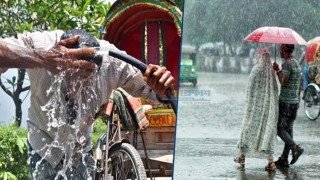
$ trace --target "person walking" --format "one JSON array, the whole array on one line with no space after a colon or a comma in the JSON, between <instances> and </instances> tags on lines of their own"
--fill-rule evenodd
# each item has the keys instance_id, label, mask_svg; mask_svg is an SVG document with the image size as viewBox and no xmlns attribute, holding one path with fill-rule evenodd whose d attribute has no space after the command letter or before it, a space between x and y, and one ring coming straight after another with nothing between
<instances>
[{"instance_id":1,"label":"person walking","mask_svg":"<svg viewBox=\"0 0 320 180\"><path fill-rule=\"evenodd\" d=\"M281 44L280 47L280 54L284 61L282 65L282 69L280 71L279 65L275 62L273 63L273 67L276 72L278 78L281 85L281 89L279 97L279 115L277 127L277 133L279 137L283 140L285 144L282 154L279 158L275 163L277 167L289 167L288 158L291 149L292 157L290 165L294 164L303 153L304 149L297 145L293 139L293 125L297 115L297 111L299 107L300 97L300 88L301 72L301 68L297 60L293 57L294 45L290 44Z\"/></svg>"},{"instance_id":2,"label":"person walking","mask_svg":"<svg viewBox=\"0 0 320 180\"><path fill-rule=\"evenodd\" d=\"M234 158L234 161L244 167L246 157L264 158L268 160L268 163L264 170L271 171L277 170L273 160L274 146L276 138L278 110L278 87L276 81L275 72L273 69L270 57L270 54L267 48L263 48L257 52L256 59L256 63L252 69L247 87L246 102L246 109L241 128L240 139L237 145L240 150L240 155Z\"/></svg>"}]
</instances>

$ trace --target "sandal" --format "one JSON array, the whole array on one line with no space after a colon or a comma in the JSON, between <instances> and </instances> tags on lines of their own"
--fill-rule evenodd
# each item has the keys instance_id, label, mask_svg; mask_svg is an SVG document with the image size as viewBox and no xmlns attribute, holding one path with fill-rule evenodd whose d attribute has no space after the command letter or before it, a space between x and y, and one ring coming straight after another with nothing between
<instances>
[{"instance_id":1,"label":"sandal","mask_svg":"<svg viewBox=\"0 0 320 180\"><path fill-rule=\"evenodd\" d=\"M267 166L265 166L265 170L268 171L275 171L276 170L276 166L274 162L269 162Z\"/></svg>"},{"instance_id":2,"label":"sandal","mask_svg":"<svg viewBox=\"0 0 320 180\"><path fill-rule=\"evenodd\" d=\"M240 155L236 157L235 156L234 160L237 164L238 162L242 168L243 167L245 166L245 156L242 156Z\"/></svg>"}]
</instances>

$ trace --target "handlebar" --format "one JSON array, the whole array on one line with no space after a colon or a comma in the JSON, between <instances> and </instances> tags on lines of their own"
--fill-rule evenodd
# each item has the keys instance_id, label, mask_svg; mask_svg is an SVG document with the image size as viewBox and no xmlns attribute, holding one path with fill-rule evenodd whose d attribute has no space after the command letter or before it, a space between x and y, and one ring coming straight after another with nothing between
<instances>
[{"instance_id":1,"label":"handlebar","mask_svg":"<svg viewBox=\"0 0 320 180\"><path fill-rule=\"evenodd\" d=\"M117 58L132 65L137 68L143 73L145 73L147 66L147 65L135 58L131 56L117 51L109 50L109 55L113 57ZM167 96L168 100L170 103L176 115L177 113L177 100L173 94L172 89L170 89L170 88L166 90L165 95Z\"/></svg>"}]
</instances>

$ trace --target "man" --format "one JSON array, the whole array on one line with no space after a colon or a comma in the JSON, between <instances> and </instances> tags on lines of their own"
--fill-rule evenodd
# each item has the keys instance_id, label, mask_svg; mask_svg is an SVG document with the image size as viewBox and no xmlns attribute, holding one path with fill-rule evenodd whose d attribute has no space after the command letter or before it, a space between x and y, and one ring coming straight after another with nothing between
<instances>
[{"instance_id":1,"label":"man","mask_svg":"<svg viewBox=\"0 0 320 180\"><path fill-rule=\"evenodd\" d=\"M299 92L300 84L301 68L299 64L292 54L294 50L294 45L288 44L282 44L280 47L280 52L281 58L283 58L285 62L282 65L282 70L279 69L279 65L274 61L273 67L277 75L281 85L281 90L279 98L279 115L277 129L277 133L280 138L284 141L285 145L281 156L275 163L277 167L289 167L288 160L288 156L291 149L292 155L292 159L290 165L294 164L305 150L295 143L293 139L293 124L296 117L299 106L300 99Z\"/></svg>"},{"instance_id":2,"label":"man","mask_svg":"<svg viewBox=\"0 0 320 180\"><path fill-rule=\"evenodd\" d=\"M104 54L101 65L98 71L94 72L93 78L84 78L85 84L78 84L74 87L70 86L67 81L71 78L76 81L82 81L78 76L74 76L59 78L65 72L58 72L58 76L54 76L46 70L37 68L27 69L30 81L31 89L31 102L29 110L27 123L28 127L28 139L30 146L30 157L31 175L33 179L53 179L57 177L65 179L88 179L93 158L90 156L92 147L91 141L92 126L95 114L104 103L108 101L110 95L113 89L121 87L134 96L154 96L150 87L159 94L164 95L166 89L174 85L174 80L170 72L166 68L154 65L149 65L143 77L140 71L128 64L110 56ZM8 43L12 42L26 48L41 48L45 50L51 50L59 41L61 36L64 32L59 30L50 32L41 32L27 33L19 35L17 39L4 39ZM68 121L68 103L70 98L76 103L71 106L78 110L72 121ZM117 50L114 46L105 41L98 41L101 47ZM73 95L65 99L69 92L74 92Z\"/></svg>"}]
</instances>

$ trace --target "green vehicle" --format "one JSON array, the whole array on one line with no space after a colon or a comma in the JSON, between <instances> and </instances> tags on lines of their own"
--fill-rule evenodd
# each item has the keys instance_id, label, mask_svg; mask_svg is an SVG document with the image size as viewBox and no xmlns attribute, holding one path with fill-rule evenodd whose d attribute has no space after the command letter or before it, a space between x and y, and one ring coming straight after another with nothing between
<instances>
[{"instance_id":1,"label":"green vehicle","mask_svg":"<svg viewBox=\"0 0 320 180\"><path fill-rule=\"evenodd\" d=\"M195 47L188 45L182 45L182 51L180 67L180 73L179 82L182 83L187 82L191 82L193 86L196 86L197 84L198 74L196 64L196 51Z\"/></svg>"}]
</instances>

